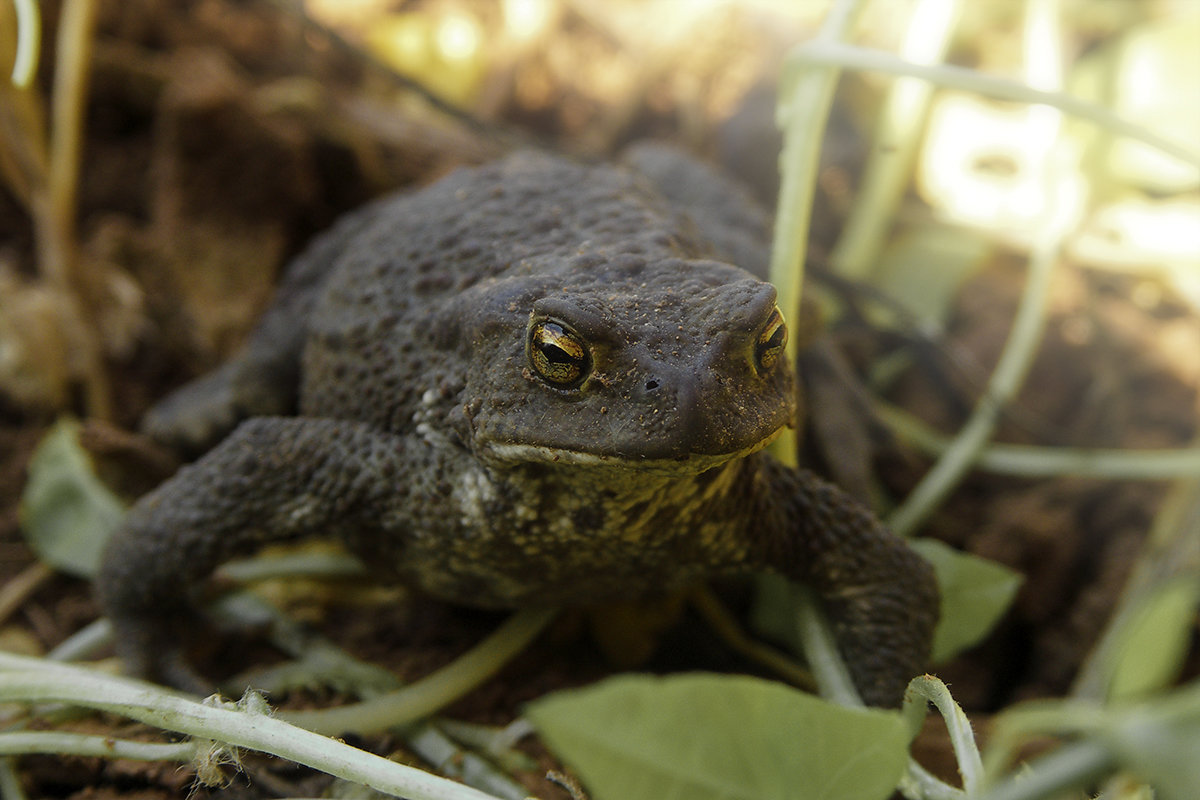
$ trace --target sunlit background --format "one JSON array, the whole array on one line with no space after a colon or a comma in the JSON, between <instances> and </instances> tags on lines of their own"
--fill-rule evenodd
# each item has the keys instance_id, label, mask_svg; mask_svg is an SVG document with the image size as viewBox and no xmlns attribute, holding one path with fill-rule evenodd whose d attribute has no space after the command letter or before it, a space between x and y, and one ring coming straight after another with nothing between
<instances>
[{"instance_id":1,"label":"sunlit background","mask_svg":"<svg viewBox=\"0 0 1200 800\"><path fill-rule=\"evenodd\" d=\"M735 172L769 204L778 192L772 103L788 52L816 36L832 5L822 0L310 0L292 5L375 61L469 118L519 132L497 149L530 143L592 158L608 158L639 138L666 138ZM878 213L881 239L844 273L889 292L934 330L943 321L958 285L998 246L1026 254L1049 219L1066 232L1064 253L1076 264L1157 281L1200 310L1200 199L1196 167L1150 146L1046 105L997 101L979 92L869 72L845 71L824 149L833 168L821 176L815 238L831 250L846 212L855 206L857 173L870 157L904 147L895 204ZM918 64L946 64L1090 102L1182 146L1200 150L1200 1L1179 0L876 0L867 2L850 42ZM16 297L0 327L0 380L24 387L27 376L48 376L27 394L64 403L74 367L45 370L47 336L29 334L40 326L15 322L26 311L44 321L59 304L1 273L0 295ZM376 79L367 91L343 92L344 131L430 118L430 104L417 92ZM301 79L276 83L260 95L279 108L338 89L314 90ZM212 319L203 347L222 350L255 305L248 301L235 319ZM193 310L199 320L231 305L214 303L200 291ZM110 294L125 299L134 285L114 270ZM418 177L379 175L376 191ZM301 44L329 48L324 36L310 33ZM369 148L354 139L346 145L360 154ZM138 319L137 298L122 301ZM1135 292L1143 300L1162 288Z\"/></svg>"},{"instance_id":2,"label":"sunlit background","mask_svg":"<svg viewBox=\"0 0 1200 800\"><path fill-rule=\"evenodd\" d=\"M681 110L682 129L731 114L750 87L773 77L788 46L812 36L830 4L776 0L611 0L601 3L538 0L393 2L386 0L311 0L306 7L315 18L364 42L375 56L452 103L483 112L493 110L506 91L531 114L554 105L565 126L578 125L582 148L604 146L602 113L619 115L634 98L670 94ZM917 194L939 221L974 228L1019 245L1051 213L1074 230L1069 251L1083 261L1111 269L1155 269L1200 305L1200 210L1195 169L1140 142L1108 136L1091 123L1074 120L1049 107L991 101L972 93L946 90L934 96L914 175ZM927 48L924 34L952 15L958 20L950 60L1047 91L1061 91L1094 101L1179 143L1200 144L1200 4L1183 0L1168 2L955 3L950 0L878 0L864 12L861 42L919 61ZM858 74L852 98L864 126L872 124L870 102L885 91L891 78ZM579 18L586 18L593 32L580 36Z\"/></svg>"}]
</instances>

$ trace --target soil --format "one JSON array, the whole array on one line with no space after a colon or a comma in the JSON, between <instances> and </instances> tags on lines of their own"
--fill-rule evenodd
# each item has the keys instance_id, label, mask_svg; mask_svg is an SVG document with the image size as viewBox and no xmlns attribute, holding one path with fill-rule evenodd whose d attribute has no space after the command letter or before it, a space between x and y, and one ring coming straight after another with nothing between
<instances>
[{"instance_id":1,"label":"soil","mask_svg":"<svg viewBox=\"0 0 1200 800\"><path fill-rule=\"evenodd\" d=\"M110 420L90 420L87 441L106 479L129 499L150 488L176 467L179 459L132 434L144 410L167 390L217 364L235 348L265 304L287 259L339 214L389 189L428 183L459 164L480 163L515 146L536 144L599 158L646 134L666 135L699 152L718 152L719 116L653 74L615 110L611 97L570 83L551 57L514 59L489 79L473 112L453 112L356 49L269 3L204 0L160 2L100 2L79 185L78 244L86 337L99 342L113 410ZM937 671L976 720L1019 699L1064 696L1109 619L1167 491L1163 482L1005 477L973 472L920 532L1016 568L1026 577L1017 601L990 637ZM1200 410L1200 315L1153 277L1109 274L1068 262L1058 273L1044 345L1019 398L1003 415L998 441L1047 445L1170 448L1196 441ZM1003 249L959 288L943 339L929 353L912 330L876 330L843 320L829 334L858 370L883 353L909 348L918 355L886 396L942 432L960 427L1007 336L1025 275L1023 257ZM445 663L495 627L496 616L438 607L393 593L326 590L284 593L284 604L356 655L411 679ZM18 510L28 458L59 414L90 415L85 371L70 350L80 337L66 329L62 347L32 360L42 368L0 387L0 587L9 587L38 569L20 533ZM223 790L193 789L191 773L171 765L41 757L21 759L18 771L31 797L149 800L215 792L223 797L316 796L326 780L287 763L251 756ZM557 688L588 684L613 670L573 617L561 622L497 678L448 709L450 717L499 724L511 722L522 703ZM87 582L49 574L0 617L0 647L42 654L97 617ZM0 307L34 331L59 328L61 309L40 292L34 225L19 197L0 181ZM904 497L931 463L859 414L856 423L873 449L844 471L871 475L890 497ZM647 668L750 670L695 618L677 623ZM582 53L613 59L616 46L600 27L567 12L559 32L577 39ZM526 742L538 766L520 774L531 792L547 800L569 797L542 775L560 767L535 741ZM253 662L279 656L235 637L209 663ZM77 730L154 738L152 731L108 717L73 722ZM941 774L955 774L936 729L917 747ZM714 93L723 89L702 52L689 65ZM328 703L331 693L318 690L275 699L288 704ZM382 754L403 750L403 742L382 738L358 743ZM835 165L830 181L842 196L855 168ZM831 241L838 220L823 219L817 241ZM41 75L54 74L50 47L41 59ZM57 5L50 3L44 28L55 31ZM818 403L809 414L846 414ZM1200 672L1194 648L1188 674Z\"/></svg>"}]
</instances>

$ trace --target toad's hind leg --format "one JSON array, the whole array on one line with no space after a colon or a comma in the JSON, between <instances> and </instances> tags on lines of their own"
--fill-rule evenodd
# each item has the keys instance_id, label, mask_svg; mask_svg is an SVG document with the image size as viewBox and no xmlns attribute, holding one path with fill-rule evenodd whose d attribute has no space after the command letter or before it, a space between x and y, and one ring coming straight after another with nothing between
<instances>
[{"instance_id":1,"label":"toad's hind leg","mask_svg":"<svg viewBox=\"0 0 1200 800\"><path fill-rule=\"evenodd\" d=\"M307 334L306 324L330 271L359 233L378 217L387 200L367 206L341 219L334 227L319 237L289 265L270 305L240 351L219 369L177 389L151 409L142 422L143 430L155 439L193 453L203 452L229 433L239 422L250 417L295 414L300 377L300 361Z\"/></svg>"},{"instance_id":2,"label":"toad's hind leg","mask_svg":"<svg viewBox=\"0 0 1200 800\"><path fill-rule=\"evenodd\" d=\"M118 651L130 673L196 689L195 677L181 657L181 645L196 618L195 601L200 584L220 563L268 544L313 536L349 538L364 528L378 528L380 517L399 518L395 509L405 507L405 487L400 478L406 441L350 421L302 418L255 418L240 425L221 445L140 500L130 512L105 551L97 586L99 598L114 628Z\"/></svg>"}]
</instances>

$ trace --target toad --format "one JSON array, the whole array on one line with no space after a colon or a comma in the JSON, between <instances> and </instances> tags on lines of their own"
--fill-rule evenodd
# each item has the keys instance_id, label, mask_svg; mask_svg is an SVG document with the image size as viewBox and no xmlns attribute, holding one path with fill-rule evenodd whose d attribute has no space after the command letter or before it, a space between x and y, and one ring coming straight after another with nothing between
<instances>
[{"instance_id":1,"label":"toad","mask_svg":"<svg viewBox=\"0 0 1200 800\"><path fill-rule=\"evenodd\" d=\"M428 188L379 200L343 218L293 262L272 306L233 361L169 397L149 414L146 429L162 440L197 448L219 443L135 505L107 548L97 589L129 671L179 684L189 679L181 641L194 622L197 590L219 564L265 545L311 537L335 537L373 569L449 603L502 608L595 604L665 593L714 576L769 570L809 586L819 596L860 693L871 703L894 705L927 658L939 600L930 567L853 499L809 472L783 465L762 449L797 417L797 385L785 352L788 330L771 285L745 269L765 270L766 222L724 179L684 158L653 147L635 151L625 166L587 166L539 153L519 153L483 167L460 169Z\"/></svg>"}]
</instances>

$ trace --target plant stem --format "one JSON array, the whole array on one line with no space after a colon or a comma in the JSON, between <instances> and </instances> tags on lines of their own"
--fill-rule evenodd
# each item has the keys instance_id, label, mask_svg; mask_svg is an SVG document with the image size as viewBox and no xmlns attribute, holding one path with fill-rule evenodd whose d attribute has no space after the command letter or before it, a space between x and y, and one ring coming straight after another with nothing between
<instances>
[{"instance_id":1,"label":"plant stem","mask_svg":"<svg viewBox=\"0 0 1200 800\"><path fill-rule=\"evenodd\" d=\"M13 760L9 758L0 758L0 798L7 800L26 800L27 796L22 785L13 768Z\"/></svg>"},{"instance_id":2,"label":"plant stem","mask_svg":"<svg viewBox=\"0 0 1200 800\"><path fill-rule=\"evenodd\" d=\"M1200 167L1200 153L1188 146L1166 139L1148 128L1126 119L1101 106L1061 92L1040 90L1019 82L984 74L971 69L946 65L929 66L914 64L882 51L818 39L800 46L791 52L791 57L800 62L920 78L941 86L971 92L1001 100L1046 105L1080 118L1089 120L1110 133L1144 142L1187 163Z\"/></svg>"},{"instance_id":3,"label":"plant stem","mask_svg":"<svg viewBox=\"0 0 1200 800\"><path fill-rule=\"evenodd\" d=\"M840 70L836 68L806 69L790 57L784 65L776 120L784 132L780 160L781 183L774 228L769 277L779 292L778 304L785 318L795 324L800 319L800 304L812 203L818 176L820 148ZM832 6L815 40L835 42L849 34L865 4L864 0L839 0ZM797 437L795 429L789 427L772 443L770 452L783 463L794 466L796 462ZM788 344L786 356L790 364L795 362L796 341L794 336Z\"/></svg>"},{"instance_id":4,"label":"plant stem","mask_svg":"<svg viewBox=\"0 0 1200 800\"><path fill-rule=\"evenodd\" d=\"M888 526L901 535L909 534L953 489L970 468L992 434L1002 406L1015 394L1031 363L1042 334L1049 295L1049 283L1057 258L1057 241L1054 247L1044 247L1032 257L1021 303L1009 338L981 399L977 404L971 416L938 461L888 520Z\"/></svg>"},{"instance_id":5,"label":"plant stem","mask_svg":"<svg viewBox=\"0 0 1200 800\"><path fill-rule=\"evenodd\" d=\"M924 720L926 701L933 703L945 721L948 729L966 794L973 797L978 791L983 779L983 765L970 722L961 708L954 700L945 684L940 680L929 675L916 677L910 682L905 697L903 710L910 723L919 730L920 721Z\"/></svg>"},{"instance_id":6,"label":"plant stem","mask_svg":"<svg viewBox=\"0 0 1200 800\"><path fill-rule=\"evenodd\" d=\"M89 670L0 652L0 702L58 702L107 711L165 729L268 753L410 800L497 800L491 795L357 749L343 743L297 727L263 713L251 713L200 703L149 684L95 673Z\"/></svg>"},{"instance_id":7,"label":"plant stem","mask_svg":"<svg viewBox=\"0 0 1200 800\"><path fill-rule=\"evenodd\" d=\"M856 199L829 260L833 271L850 279L865 280L875 266L909 181L934 88L929 82L913 78L901 78L893 82L882 107ZM924 65L942 62L961 8L958 0L921 0L911 13L901 55L907 62Z\"/></svg>"},{"instance_id":8,"label":"plant stem","mask_svg":"<svg viewBox=\"0 0 1200 800\"><path fill-rule=\"evenodd\" d=\"M57 289L67 306L67 316L83 329L68 338L82 363L88 415L110 421L113 416L111 389L104 367L95 303L90 290L91 282L81 273L75 226L83 125L96 6L94 0L68 0L63 5L57 39L47 185L36 190L31 199L31 210L36 223L39 264L51 285Z\"/></svg>"},{"instance_id":9,"label":"plant stem","mask_svg":"<svg viewBox=\"0 0 1200 800\"><path fill-rule=\"evenodd\" d=\"M40 562L36 562L18 574L10 579L0 590L0 623L7 619L27 598L55 574L50 567Z\"/></svg>"},{"instance_id":10,"label":"plant stem","mask_svg":"<svg viewBox=\"0 0 1200 800\"><path fill-rule=\"evenodd\" d=\"M190 761L195 755L195 746L192 742L172 743L162 743L122 740L106 736L59 732L34 731L0 733L0 755L41 754L53 754L152 761Z\"/></svg>"},{"instance_id":11,"label":"plant stem","mask_svg":"<svg viewBox=\"0 0 1200 800\"><path fill-rule=\"evenodd\" d=\"M1064 790L1084 786L1111 771L1114 766L1114 759L1106 746L1094 740L1086 740L1065 745L1031 764L1031 768L1009 777L982 796L980 800L1039 800L1050 797L1058 797Z\"/></svg>"},{"instance_id":12,"label":"plant stem","mask_svg":"<svg viewBox=\"0 0 1200 800\"><path fill-rule=\"evenodd\" d=\"M977 469L1026 477L1046 477L1065 476L1133 480L1181 479L1200 475L1200 448L1161 449L1083 448L997 444L993 443L981 450L973 466ZM881 401L876 401L873 410L889 428L924 451L936 455L944 454L952 445L949 437L934 431L913 415Z\"/></svg>"},{"instance_id":13,"label":"plant stem","mask_svg":"<svg viewBox=\"0 0 1200 800\"><path fill-rule=\"evenodd\" d=\"M41 30L41 18L35 0L13 0L16 12L17 36L17 46L11 79L13 84L20 89L28 88L33 79L36 70L40 48Z\"/></svg>"},{"instance_id":14,"label":"plant stem","mask_svg":"<svg viewBox=\"0 0 1200 800\"><path fill-rule=\"evenodd\" d=\"M107 618L102 617L95 620L77 631L54 647L45 657L50 660L65 662L79 661L91 657L104 646L111 645L113 638L111 624Z\"/></svg>"},{"instance_id":15,"label":"plant stem","mask_svg":"<svg viewBox=\"0 0 1200 800\"><path fill-rule=\"evenodd\" d=\"M494 674L534 639L556 615L557 609L537 609L518 612L508 619L493 633L469 651L445 667L402 689L373 697L363 702L329 709L280 713L279 717L308 730L336 735L348 732L360 733L376 731L412 722L429 714L478 686Z\"/></svg>"},{"instance_id":16,"label":"plant stem","mask_svg":"<svg viewBox=\"0 0 1200 800\"><path fill-rule=\"evenodd\" d=\"M930 773L910 756L907 771L900 784L897 788L908 800L966 800L967 796L965 792L942 781Z\"/></svg>"},{"instance_id":17,"label":"plant stem","mask_svg":"<svg viewBox=\"0 0 1200 800\"><path fill-rule=\"evenodd\" d=\"M506 800L526 800L528 796L526 791L488 759L475 752L465 750L436 726L432 724L423 724L405 734L405 742L409 748L426 762L448 776L460 779L465 783L479 788Z\"/></svg>"},{"instance_id":18,"label":"plant stem","mask_svg":"<svg viewBox=\"0 0 1200 800\"><path fill-rule=\"evenodd\" d=\"M48 198L52 215L52 238L42 242L44 269L59 287L75 287L77 276L71 274L74 255L68 249L73 240L74 220L76 209L85 99L87 91L92 34L95 17L95 0L68 0L63 6L57 41L57 60L52 98Z\"/></svg>"},{"instance_id":19,"label":"plant stem","mask_svg":"<svg viewBox=\"0 0 1200 800\"><path fill-rule=\"evenodd\" d=\"M840 705L851 707L860 707L864 705L838 648L834 637L815 597L807 587L795 586L796 625L802 648L818 687L821 696Z\"/></svg>"},{"instance_id":20,"label":"plant stem","mask_svg":"<svg viewBox=\"0 0 1200 800\"><path fill-rule=\"evenodd\" d=\"M328 580L339 580L364 576L366 571L361 561L347 554L322 552L262 555L226 563L219 568L220 578L240 584L245 584L274 579L317 578Z\"/></svg>"},{"instance_id":21,"label":"plant stem","mask_svg":"<svg viewBox=\"0 0 1200 800\"><path fill-rule=\"evenodd\" d=\"M1057 212L1049 215L1038 234L1030 260L1023 293L1010 333L996 366L972 414L940 459L888 520L889 526L901 535L911 532L953 489L971 467L991 436L1002 408L1018 391L1037 351L1045 325L1050 283L1062 245L1074 222L1071 205L1060 197L1061 180L1068 170L1064 162L1047 163L1047 192ZM1051 147L1047 155L1052 159L1057 148Z\"/></svg>"}]
</instances>

